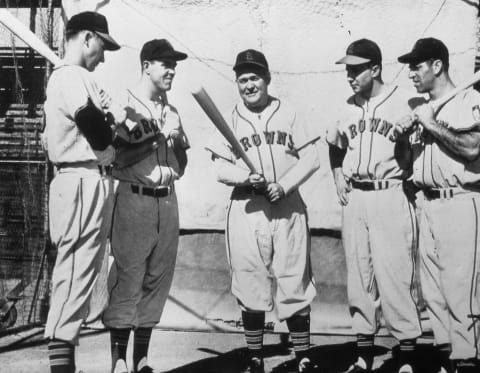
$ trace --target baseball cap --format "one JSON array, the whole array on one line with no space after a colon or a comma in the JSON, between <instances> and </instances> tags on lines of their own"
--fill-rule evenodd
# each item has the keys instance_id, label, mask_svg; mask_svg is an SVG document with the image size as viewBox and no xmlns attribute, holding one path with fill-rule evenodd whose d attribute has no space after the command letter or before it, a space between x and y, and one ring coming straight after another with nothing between
<instances>
[{"instance_id":1,"label":"baseball cap","mask_svg":"<svg viewBox=\"0 0 480 373\"><path fill-rule=\"evenodd\" d=\"M162 60L171 60L178 61L186 59L188 55L182 52L176 51L167 39L154 39L149 41L144 44L140 53L140 58L141 62L145 61Z\"/></svg>"},{"instance_id":2,"label":"baseball cap","mask_svg":"<svg viewBox=\"0 0 480 373\"><path fill-rule=\"evenodd\" d=\"M102 14L90 11L86 11L73 15L67 23L66 28L67 31L77 31L86 30L94 32L105 42L105 50L116 50L120 49L120 45L109 35L107 19Z\"/></svg>"},{"instance_id":3,"label":"baseball cap","mask_svg":"<svg viewBox=\"0 0 480 373\"><path fill-rule=\"evenodd\" d=\"M266 59L263 53L253 49L248 49L241 52L237 55L235 64L233 68L235 72L244 67L249 66L259 67L266 72L270 70Z\"/></svg>"},{"instance_id":4,"label":"baseball cap","mask_svg":"<svg viewBox=\"0 0 480 373\"><path fill-rule=\"evenodd\" d=\"M443 42L438 39L429 37L430 38L424 38L417 40L413 47L412 51L397 58L400 63L413 64L421 63L430 59L440 59L443 63L448 65L449 61L449 53L448 49Z\"/></svg>"},{"instance_id":5,"label":"baseball cap","mask_svg":"<svg viewBox=\"0 0 480 373\"><path fill-rule=\"evenodd\" d=\"M374 64L381 64L382 60L382 57L380 49L376 43L368 39L360 39L353 42L349 45L346 51L346 55L342 58L336 62L336 64L357 65L364 64L370 62Z\"/></svg>"}]
</instances>

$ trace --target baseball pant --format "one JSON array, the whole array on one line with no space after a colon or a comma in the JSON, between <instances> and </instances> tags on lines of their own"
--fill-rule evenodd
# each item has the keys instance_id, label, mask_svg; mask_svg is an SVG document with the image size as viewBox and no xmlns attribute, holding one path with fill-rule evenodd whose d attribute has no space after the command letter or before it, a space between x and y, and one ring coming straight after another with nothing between
<instances>
[{"instance_id":1,"label":"baseball pant","mask_svg":"<svg viewBox=\"0 0 480 373\"><path fill-rule=\"evenodd\" d=\"M414 251L416 244L416 222L414 209L404 194L401 183L388 189L373 191L365 191L354 189L349 193L349 202L343 209L342 237L346 255L347 273L347 286L350 311L353 319L353 331L358 334L373 334L377 332L380 306L389 332L399 340L416 338L421 335L421 328L414 291Z\"/></svg>"},{"instance_id":2,"label":"baseball pant","mask_svg":"<svg viewBox=\"0 0 480 373\"><path fill-rule=\"evenodd\" d=\"M104 314L103 321L106 326L113 328L135 328L139 327L148 328L153 327L159 322L172 282L177 253L179 236L179 221L177 200L174 192L167 196L158 198L132 193L130 183L120 182L117 191L117 196L114 209L112 232L112 252L114 259L109 279L110 289L110 298L109 305Z\"/></svg>"},{"instance_id":3,"label":"baseball pant","mask_svg":"<svg viewBox=\"0 0 480 373\"><path fill-rule=\"evenodd\" d=\"M467 359L480 356L478 351L479 347L480 319L480 296L478 292L480 255L479 248L479 229L480 193L468 193L449 199L424 200L420 223L419 247L421 258L421 265L420 269L423 295L427 304L427 308L435 339L436 344L451 343L452 347L451 359Z\"/></svg>"},{"instance_id":4,"label":"baseball pant","mask_svg":"<svg viewBox=\"0 0 480 373\"><path fill-rule=\"evenodd\" d=\"M113 194L113 183L111 178L101 176L97 166L90 168L75 167L69 168L61 168L50 184L49 211L50 236L53 244L57 250L57 255L52 277L52 292L50 302L50 308L45 329L45 338L58 339L74 344L78 344L78 336L81 326L88 315L90 297L101 267L107 245L110 228Z\"/></svg>"},{"instance_id":5,"label":"baseball pant","mask_svg":"<svg viewBox=\"0 0 480 373\"><path fill-rule=\"evenodd\" d=\"M231 267L232 283L232 292L244 309L256 311L270 311L275 303L279 320L284 320L298 312L308 308L317 292L311 271L310 254L310 239L305 208L298 192L294 192L279 201L272 204L262 195L249 195L244 198L232 199L229 207L226 230L227 250ZM275 293L273 295L273 284L274 278L276 282Z\"/></svg>"}]
</instances>

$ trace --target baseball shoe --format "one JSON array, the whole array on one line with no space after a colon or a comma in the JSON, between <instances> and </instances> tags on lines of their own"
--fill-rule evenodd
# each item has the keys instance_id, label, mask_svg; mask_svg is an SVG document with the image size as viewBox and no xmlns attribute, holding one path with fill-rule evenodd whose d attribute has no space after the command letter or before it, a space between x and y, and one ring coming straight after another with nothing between
<instances>
[{"instance_id":1,"label":"baseball shoe","mask_svg":"<svg viewBox=\"0 0 480 373\"><path fill-rule=\"evenodd\" d=\"M298 372L301 373L313 373L317 366L307 358L303 358L300 362L298 368Z\"/></svg>"},{"instance_id":2,"label":"baseball shoe","mask_svg":"<svg viewBox=\"0 0 480 373\"><path fill-rule=\"evenodd\" d=\"M114 369L113 367L112 373L129 373L125 360L121 359L118 359L115 364Z\"/></svg>"},{"instance_id":3,"label":"baseball shoe","mask_svg":"<svg viewBox=\"0 0 480 373\"><path fill-rule=\"evenodd\" d=\"M246 369L245 373L265 373L264 368L264 364L263 359L257 358L251 358L248 364L247 371Z\"/></svg>"},{"instance_id":4,"label":"baseball shoe","mask_svg":"<svg viewBox=\"0 0 480 373\"><path fill-rule=\"evenodd\" d=\"M413 366L407 363L408 364L405 364L401 365L398 371L398 373L414 373Z\"/></svg>"},{"instance_id":5,"label":"baseball shoe","mask_svg":"<svg viewBox=\"0 0 480 373\"><path fill-rule=\"evenodd\" d=\"M363 368L357 364L356 363L352 365L348 368L348 370L343 373L372 373L372 370L370 370Z\"/></svg>"}]
</instances>

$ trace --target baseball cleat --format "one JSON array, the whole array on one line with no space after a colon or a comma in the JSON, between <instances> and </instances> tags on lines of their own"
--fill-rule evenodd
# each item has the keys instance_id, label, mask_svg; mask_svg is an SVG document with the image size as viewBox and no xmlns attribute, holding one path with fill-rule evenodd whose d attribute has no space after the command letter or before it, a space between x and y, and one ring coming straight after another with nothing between
<instances>
[{"instance_id":1,"label":"baseball cleat","mask_svg":"<svg viewBox=\"0 0 480 373\"><path fill-rule=\"evenodd\" d=\"M264 363L262 359L258 358L251 358L248 364L247 371L246 369L245 373L265 373L264 368Z\"/></svg>"},{"instance_id":2,"label":"baseball cleat","mask_svg":"<svg viewBox=\"0 0 480 373\"><path fill-rule=\"evenodd\" d=\"M359 365L355 363L356 364L351 365L348 370L343 373L372 373L372 370L365 369L360 366Z\"/></svg>"},{"instance_id":3,"label":"baseball cleat","mask_svg":"<svg viewBox=\"0 0 480 373\"><path fill-rule=\"evenodd\" d=\"M399 368L398 373L412 373L414 372L413 367L409 364L404 364Z\"/></svg>"},{"instance_id":4,"label":"baseball cleat","mask_svg":"<svg viewBox=\"0 0 480 373\"><path fill-rule=\"evenodd\" d=\"M317 368L313 362L312 362L307 358L303 358L300 362L298 368L298 372L301 373L313 373L315 368Z\"/></svg>"}]
</instances>

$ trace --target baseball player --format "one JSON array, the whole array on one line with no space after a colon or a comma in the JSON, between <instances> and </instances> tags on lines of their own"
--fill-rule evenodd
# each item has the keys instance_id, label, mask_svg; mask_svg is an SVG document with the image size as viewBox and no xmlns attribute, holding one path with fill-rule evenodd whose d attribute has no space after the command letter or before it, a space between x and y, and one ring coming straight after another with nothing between
<instances>
[{"instance_id":1,"label":"baseball player","mask_svg":"<svg viewBox=\"0 0 480 373\"><path fill-rule=\"evenodd\" d=\"M234 186L228 210L226 228L226 241L232 279L232 291L240 305L249 355L248 372L264 372L262 351L265 311L270 311L275 304L280 320L286 320L295 350L299 372L310 372L313 366L308 356L310 337L310 305L316 293L310 265L310 240L305 207L297 188L319 167L318 156L314 145L298 115L284 102L269 95L270 72L266 58L261 52L250 49L238 54L234 68L237 85L242 101L235 106L232 115L232 129L259 173L253 175L225 143L210 147L219 182ZM276 280L276 292L272 293L272 280Z\"/></svg>"},{"instance_id":2,"label":"baseball player","mask_svg":"<svg viewBox=\"0 0 480 373\"><path fill-rule=\"evenodd\" d=\"M142 73L139 85L134 89L128 90L127 118L123 134L118 136L124 144L120 146L113 174L119 182L114 210L111 242L114 261L110 279L112 285L109 304L103 316L104 324L110 328L112 352L112 372L128 372L126 365L126 352L130 331L134 330L133 357L133 372L154 372L146 360L152 329L159 322L171 285L176 259L179 235L179 215L174 183L182 176L187 163L186 150L190 146L183 131L177 110L167 102L166 92L171 89L177 62L187 58L186 54L175 50L166 39L154 39L144 44L140 54Z\"/></svg>"},{"instance_id":3,"label":"baseball player","mask_svg":"<svg viewBox=\"0 0 480 373\"><path fill-rule=\"evenodd\" d=\"M425 38L417 41L410 52L398 58L399 62L409 64L410 68L409 76L418 92L429 94L429 100L415 109L413 119L401 128L408 133L414 131L411 137L414 155L413 179L416 185L423 189L424 199L421 210L419 244L421 263L420 270L423 294L425 299L437 347L442 354L442 371L453 372L455 368L458 373L479 372L480 294L478 289L479 269L479 256L480 159L480 94L473 90L464 91L450 100L436 113L430 105L453 89L454 85L449 76L449 51L442 41L432 38ZM448 362L449 357L454 364Z\"/></svg>"},{"instance_id":4,"label":"baseball player","mask_svg":"<svg viewBox=\"0 0 480 373\"><path fill-rule=\"evenodd\" d=\"M347 79L354 93L347 101L344 115L327 134L331 164L340 203L343 207L342 238L346 254L348 300L353 323L352 327L357 336L357 360L347 372L372 372L374 336L378 329L378 319L380 306L390 333L400 341L396 370L402 373L410 373L414 370L413 353L417 339L422 333L415 300L412 293L414 286L414 249L416 242L416 220L412 204L404 191L405 181L411 173L411 153L407 136L397 138L393 130L395 121L410 113L407 94L398 87L384 84L382 78L382 54L377 44L367 39L359 39L349 45L345 56L336 63L346 65Z\"/></svg>"},{"instance_id":5,"label":"baseball player","mask_svg":"<svg viewBox=\"0 0 480 373\"><path fill-rule=\"evenodd\" d=\"M55 68L49 79L45 104L46 126L43 136L44 145L50 160L55 166L57 172L50 185L49 206L49 219L51 240L57 251L57 255L52 277L51 304L45 329L45 337L51 340L48 345L51 373L75 372L74 347L77 343L80 327L88 315L89 299L104 257L110 226L113 193L111 180L106 173L106 166L113 160L112 131L102 107L104 98L89 73L104 59L104 50L116 50L121 47L109 36L106 17L94 12L84 12L73 16L66 25L66 50L63 64ZM126 116L123 110L116 118L121 121L120 115Z\"/></svg>"}]
</instances>

